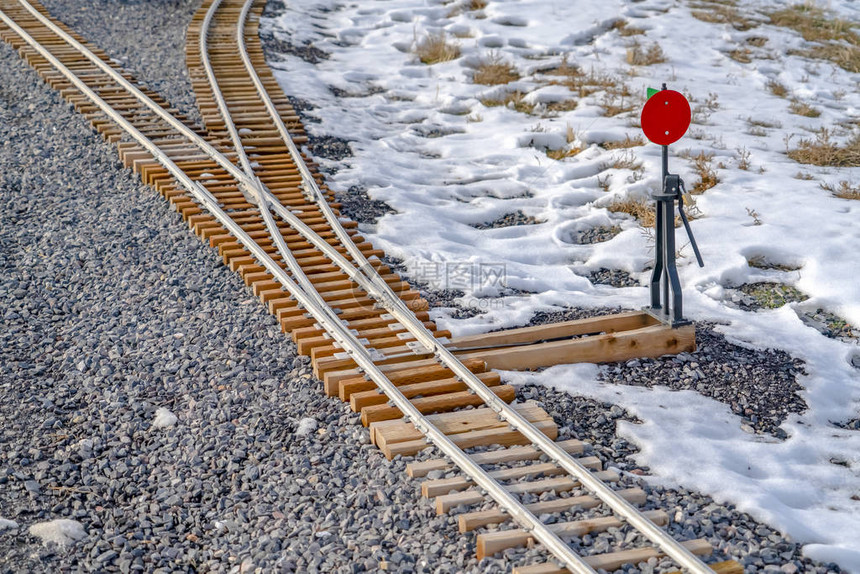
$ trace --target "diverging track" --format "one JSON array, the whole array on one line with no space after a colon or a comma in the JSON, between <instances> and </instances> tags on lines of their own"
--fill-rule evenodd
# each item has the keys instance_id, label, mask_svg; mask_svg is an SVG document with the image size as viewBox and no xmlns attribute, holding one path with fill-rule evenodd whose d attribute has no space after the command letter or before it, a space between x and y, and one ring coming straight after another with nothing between
<instances>
[{"instance_id":1,"label":"diverging track","mask_svg":"<svg viewBox=\"0 0 860 574\"><path fill-rule=\"evenodd\" d=\"M578 457L587 446L576 440L554 442L559 433L555 422L536 404L513 404L514 391L478 357L461 362L445 345L447 335L429 321L426 302L377 258L382 255L356 233L355 224L341 220L319 176L295 146L305 141L301 125L265 64L256 29L262 4L253 0L206 1L188 31L187 60L207 131L191 126L155 94L138 88L134 80L40 9L24 1L0 0L0 35L109 140L116 143L122 160L175 206L199 236L218 249L226 264L239 273L297 343L301 352L310 355L328 393L349 402L370 428L372 441L389 457L414 455L432 443L445 457L410 464L408 473L415 478L455 469L456 476L423 481L422 495L435 498L439 513L482 503L488 495L499 508L459 513L460 529L464 532L514 520L519 528L481 532L477 537L479 557L537 541L557 560L516 568L519 573L610 570L665 554L686 570L702 573L713 571L694 555L711 553L705 540L677 542L659 527L670 520L663 510L640 512L633 506L646 498L642 489L614 490L615 473L603 471L595 457ZM636 530L644 545L637 549L582 557L564 540L611 528ZM523 505L522 496L544 493L541 501ZM736 562L713 565L719 571L737 570ZM496 445L477 454L470 449ZM543 515L556 515L550 526Z\"/></svg>"}]
</instances>

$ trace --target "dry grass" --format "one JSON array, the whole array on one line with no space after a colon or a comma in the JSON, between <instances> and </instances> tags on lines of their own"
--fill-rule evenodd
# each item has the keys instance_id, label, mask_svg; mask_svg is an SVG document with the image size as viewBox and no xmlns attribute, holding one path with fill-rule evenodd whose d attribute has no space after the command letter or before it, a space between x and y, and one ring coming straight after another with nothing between
<instances>
[{"instance_id":1,"label":"dry grass","mask_svg":"<svg viewBox=\"0 0 860 574\"><path fill-rule=\"evenodd\" d=\"M487 0L470 0L469 5L469 10L474 11L483 10L487 5Z\"/></svg>"},{"instance_id":2,"label":"dry grass","mask_svg":"<svg viewBox=\"0 0 860 574\"><path fill-rule=\"evenodd\" d=\"M555 102L552 102L545 104L544 108L547 113L543 116L574 110L578 105L578 101L574 99L568 99Z\"/></svg>"},{"instance_id":3,"label":"dry grass","mask_svg":"<svg viewBox=\"0 0 860 574\"><path fill-rule=\"evenodd\" d=\"M691 15L701 21L717 24L727 24L739 31L745 31L758 26L758 22L744 16L737 10L735 2L722 0L718 2L714 1L703 1L694 3Z\"/></svg>"},{"instance_id":4,"label":"dry grass","mask_svg":"<svg viewBox=\"0 0 860 574\"><path fill-rule=\"evenodd\" d=\"M481 63L475 71L473 78L473 83L484 85L500 85L509 83L520 79L520 75L515 66L505 61L497 54L491 54L489 58Z\"/></svg>"},{"instance_id":5,"label":"dry grass","mask_svg":"<svg viewBox=\"0 0 860 574\"><path fill-rule=\"evenodd\" d=\"M769 79L766 86L770 93L776 96L781 97L786 97L788 94L788 90L783 84L773 79Z\"/></svg>"},{"instance_id":6,"label":"dry grass","mask_svg":"<svg viewBox=\"0 0 860 574\"><path fill-rule=\"evenodd\" d=\"M848 181L844 180L839 182L838 186L826 183L821 183L820 187L826 191L828 191L836 197L844 199L860 200L860 186L854 186Z\"/></svg>"},{"instance_id":7,"label":"dry grass","mask_svg":"<svg viewBox=\"0 0 860 574\"><path fill-rule=\"evenodd\" d=\"M730 58L740 63L748 64L752 62L752 56L751 58L752 51L748 48L742 47L744 48L737 48L729 52L728 55Z\"/></svg>"},{"instance_id":8,"label":"dry grass","mask_svg":"<svg viewBox=\"0 0 860 574\"><path fill-rule=\"evenodd\" d=\"M529 114L533 113L535 105L525 101L523 92L518 91L506 93L502 99L492 98L483 98L479 101L486 107L491 107L504 106L519 112Z\"/></svg>"},{"instance_id":9,"label":"dry grass","mask_svg":"<svg viewBox=\"0 0 860 574\"><path fill-rule=\"evenodd\" d=\"M850 21L831 16L823 9L808 2L803 4L799 4L774 12L769 15L772 24L792 29L800 33L805 40L820 44L807 51L797 53L807 57L828 60L848 71L855 73L860 72L860 37L854 31L855 24Z\"/></svg>"},{"instance_id":10,"label":"dry grass","mask_svg":"<svg viewBox=\"0 0 860 574\"><path fill-rule=\"evenodd\" d=\"M788 108L790 113L807 117L815 118L820 116L821 112L807 103L796 99L793 99L790 103Z\"/></svg>"},{"instance_id":11,"label":"dry grass","mask_svg":"<svg viewBox=\"0 0 860 574\"><path fill-rule=\"evenodd\" d=\"M854 73L860 73L860 47L829 43L821 46L815 46L810 50L801 54L810 58L829 60L847 71Z\"/></svg>"},{"instance_id":12,"label":"dry grass","mask_svg":"<svg viewBox=\"0 0 860 574\"><path fill-rule=\"evenodd\" d=\"M429 35L421 42L417 44L415 50L421 62L429 65L454 60L460 56L460 50L458 45L453 43L448 42L446 36L443 31L443 33Z\"/></svg>"},{"instance_id":13,"label":"dry grass","mask_svg":"<svg viewBox=\"0 0 860 574\"><path fill-rule=\"evenodd\" d=\"M632 138L627 133L624 140L616 141L608 141L601 144L602 148L609 150L624 149L646 145L644 139L640 134Z\"/></svg>"},{"instance_id":14,"label":"dry grass","mask_svg":"<svg viewBox=\"0 0 860 574\"><path fill-rule=\"evenodd\" d=\"M543 72L548 76L554 77L548 82L553 85L562 85L581 98L603 91L600 104L605 110L605 116L613 116L626 112L637 110L642 103L642 97L633 94L629 86L618 77L592 69L588 73L572 63L565 57L557 68ZM574 108L576 102L570 100L546 105L548 111L566 111Z\"/></svg>"},{"instance_id":15,"label":"dry grass","mask_svg":"<svg viewBox=\"0 0 860 574\"><path fill-rule=\"evenodd\" d=\"M608 211L615 213L625 213L635 218L641 227L646 228L654 228L656 221L655 207L652 202L649 202L642 199L620 199L611 203L606 207ZM674 219L674 226L679 228L682 223L680 217L676 215ZM688 212L688 218L692 220L696 218L692 213Z\"/></svg>"},{"instance_id":16,"label":"dry grass","mask_svg":"<svg viewBox=\"0 0 860 574\"><path fill-rule=\"evenodd\" d=\"M774 128L782 128L782 123L776 120L769 121L758 118L747 117L747 122L749 125L754 126L773 129Z\"/></svg>"},{"instance_id":17,"label":"dry grass","mask_svg":"<svg viewBox=\"0 0 860 574\"><path fill-rule=\"evenodd\" d=\"M601 98L600 105L604 108L606 117L610 117L640 109L644 98L640 95L634 95L627 84L619 83L607 88Z\"/></svg>"},{"instance_id":18,"label":"dry grass","mask_svg":"<svg viewBox=\"0 0 860 574\"><path fill-rule=\"evenodd\" d=\"M609 169L628 169L634 171L641 170L643 166L633 152L628 149L623 149L620 153L614 154L611 158L609 162L605 162L600 165L601 172Z\"/></svg>"},{"instance_id":19,"label":"dry grass","mask_svg":"<svg viewBox=\"0 0 860 574\"><path fill-rule=\"evenodd\" d=\"M825 10L809 2L801 4L796 4L790 7L774 12L769 15L772 24L792 29L800 33L805 40L817 42L828 41L838 41L843 40L855 45L859 43L858 38L852 29L855 25L850 21L828 16Z\"/></svg>"},{"instance_id":20,"label":"dry grass","mask_svg":"<svg viewBox=\"0 0 860 574\"><path fill-rule=\"evenodd\" d=\"M744 147L741 147L736 150L738 155L737 165L738 169L746 171L751 167L750 156L751 158L751 152Z\"/></svg>"},{"instance_id":21,"label":"dry grass","mask_svg":"<svg viewBox=\"0 0 860 574\"><path fill-rule=\"evenodd\" d=\"M578 154L582 151L582 148L575 146L573 147L567 147L556 150L547 150L546 155L550 158L556 160L562 160L568 157L572 157Z\"/></svg>"},{"instance_id":22,"label":"dry grass","mask_svg":"<svg viewBox=\"0 0 860 574\"><path fill-rule=\"evenodd\" d=\"M626 59L628 64L632 66L647 66L665 62L666 59L661 47L655 43L645 49L636 41L631 47L627 49Z\"/></svg>"},{"instance_id":23,"label":"dry grass","mask_svg":"<svg viewBox=\"0 0 860 574\"><path fill-rule=\"evenodd\" d=\"M860 167L860 135L855 136L843 146L839 146L833 141L830 133L825 127L817 132L815 140L805 139L800 140L796 149L790 150L786 153L790 158L800 163L820 166L843 167Z\"/></svg>"},{"instance_id":24,"label":"dry grass","mask_svg":"<svg viewBox=\"0 0 860 574\"><path fill-rule=\"evenodd\" d=\"M768 38L761 36L750 36L745 39L745 42L750 45L756 47L762 47L768 42Z\"/></svg>"},{"instance_id":25,"label":"dry grass","mask_svg":"<svg viewBox=\"0 0 860 574\"><path fill-rule=\"evenodd\" d=\"M716 171L713 166L713 154L707 154L703 151L696 156L691 158L693 162L695 171L699 178L697 182L693 184L690 193L696 195L704 193L708 189L714 187L719 181Z\"/></svg>"},{"instance_id":26,"label":"dry grass","mask_svg":"<svg viewBox=\"0 0 860 574\"><path fill-rule=\"evenodd\" d=\"M804 180L810 181L815 179L815 177L811 174L798 171L794 176L795 179Z\"/></svg>"},{"instance_id":27,"label":"dry grass","mask_svg":"<svg viewBox=\"0 0 860 574\"><path fill-rule=\"evenodd\" d=\"M607 210L614 213L625 213L634 217L642 227L654 227L656 220L654 207L644 200L640 199L625 199L623 200L617 200L607 206Z\"/></svg>"},{"instance_id":28,"label":"dry grass","mask_svg":"<svg viewBox=\"0 0 860 574\"><path fill-rule=\"evenodd\" d=\"M626 37L641 35L645 34L645 30L633 26L629 26L627 21L623 20L618 20L611 25L611 29L617 30L621 36Z\"/></svg>"}]
</instances>

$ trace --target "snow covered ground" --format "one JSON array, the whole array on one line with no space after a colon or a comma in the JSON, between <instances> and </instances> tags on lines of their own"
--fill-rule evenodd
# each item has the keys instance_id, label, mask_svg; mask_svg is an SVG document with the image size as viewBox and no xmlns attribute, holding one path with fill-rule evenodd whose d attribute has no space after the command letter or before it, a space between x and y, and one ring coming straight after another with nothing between
<instances>
[{"instance_id":1,"label":"snow covered ground","mask_svg":"<svg viewBox=\"0 0 860 574\"><path fill-rule=\"evenodd\" d=\"M645 423L623 425L622 434L641 448L638 462L652 467L654 482L695 488L739 507L805 544L805 554L860 573L860 432L837 425L860 417L860 349L855 338L830 339L811 326L817 319L837 331L843 324L860 325L860 224L860 200L835 196L858 194L860 168L801 165L786 154L825 127L839 146L857 135L860 112L857 74L805 53L814 47L795 30L770 24L767 14L788 4L762 0L698 5L666 0L460 0L449 2L430 0L319 0L292 4L262 27L293 46L274 65L287 93L314 103L312 133L350 139L353 156L335 163L330 182L340 192L357 185L396 211L362 227L374 243L405 262L409 276L432 287L463 290L462 305L483 311L463 320L437 310L441 325L461 335L528 323L534 312L562 306L635 308L646 305L652 239L635 218L616 210L648 198L659 182L660 148L652 144L620 147L618 142L639 143L638 116L647 88L666 83L690 98L695 120L686 136L671 148L670 169L705 192L695 195L693 228L707 266L699 269L680 228L680 272L688 318L718 322L730 341L750 347L781 349L806 362L806 375L799 376L808 410L782 424L788 440L744 432L727 406L694 393L599 384L594 365L557 367L538 374L510 374L517 381L534 380L622 405ZM789 304L753 312L738 306L739 286L761 283L783 283L797 289ZM602 269L626 271L640 287L594 284L588 277ZM435 38L459 54L452 60L426 64L417 55ZM860 12L853 0L830 0L827 14L858 23ZM314 61L309 44L329 55Z\"/></svg>"}]
</instances>

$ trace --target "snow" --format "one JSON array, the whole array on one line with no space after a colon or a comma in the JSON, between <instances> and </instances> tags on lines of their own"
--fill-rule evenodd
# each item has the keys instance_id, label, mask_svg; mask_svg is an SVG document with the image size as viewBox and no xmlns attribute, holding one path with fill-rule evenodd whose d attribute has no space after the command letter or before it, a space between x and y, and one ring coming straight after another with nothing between
<instances>
[{"instance_id":1,"label":"snow","mask_svg":"<svg viewBox=\"0 0 860 574\"><path fill-rule=\"evenodd\" d=\"M83 538L87 535L86 531L81 523L77 521L68 519L58 519L50 521L34 524L29 529L30 534L36 537L41 538L44 544L55 543L61 546L65 546Z\"/></svg>"},{"instance_id":2,"label":"snow","mask_svg":"<svg viewBox=\"0 0 860 574\"><path fill-rule=\"evenodd\" d=\"M302 418L299 422L297 429L294 433L298 436L306 436L310 434L317 429L318 423L314 418L307 417L309 418Z\"/></svg>"},{"instance_id":3,"label":"snow","mask_svg":"<svg viewBox=\"0 0 860 574\"><path fill-rule=\"evenodd\" d=\"M18 523L12 520L7 519L0 517L0 531L7 530L7 529L12 530L18 528Z\"/></svg>"},{"instance_id":4,"label":"snow","mask_svg":"<svg viewBox=\"0 0 860 574\"><path fill-rule=\"evenodd\" d=\"M163 407L161 407L156 410L155 417L152 424L155 429L168 428L174 426L178 420L176 416L171 411Z\"/></svg>"},{"instance_id":5,"label":"snow","mask_svg":"<svg viewBox=\"0 0 860 574\"><path fill-rule=\"evenodd\" d=\"M648 198L660 182L660 147L652 145L610 151L597 144L639 136L638 113L647 88L665 83L691 98L695 121L687 135L671 147L670 166L691 187L697 180L690 157L711 153L720 183L695 198L699 217L691 223L707 266L699 269L681 229L679 269L688 319L716 322L730 341L745 346L782 349L807 363L800 380L808 410L781 425L790 438L783 442L745 433L728 407L694 393L600 385L595 366L560 366L539 374L510 374L518 381L532 380L617 403L643 419L643 425L622 424L619 432L640 447L639 462L653 469L653 482L694 488L737 506L803 543L806 554L860 574L860 434L831 424L856 418L860 409L860 372L849 364L860 352L856 344L828 339L798 318L822 308L855 325L860 324L860 283L856 278L860 248L860 201L836 198L820 185L860 184L860 169L800 165L784 153L826 126L841 144L856 130L860 107L859 77L829 63L788 53L810 47L797 32L765 24L764 11L786 6L774 0L741 0L739 10L763 23L747 31L693 19L687 6L666 0L622 1L490 0L481 12L470 11L466 1L372 0L348 4L335 0L289 4L286 14L262 24L297 45L310 42L331 55L314 66L286 53L272 63L287 93L313 102L318 123L305 124L312 133L349 137L354 156L337 163L329 182L336 191L364 185L372 199L385 201L395 210L361 232L389 254L404 259L409 276L437 288L461 288L463 305L480 307L485 313L461 321L438 309L433 319L459 336L523 324L537 311L563 306L637 308L648 303L645 287L616 288L591 284L586 275L603 267L624 270L645 284L654 245L632 218L606 209L614 200ZM636 111L607 117L604 108L611 96L602 90L579 97L545 73L564 59L589 73L608 74L629 85ZM746 313L727 304L731 288L758 281L777 281L794 286L810 298L772 310ZM441 31L461 48L459 59L428 66L417 61L414 44ZM514 64L522 77L506 86L482 86L470 82L477 65L492 58ZM631 43L661 46L667 62L632 68L625 61ZM822 113L815 118L788 113L790 99L776 96L766 86L774 80ZM595 226L619 226L622 232L604 244L578 245L576 235ZM472 226L520 211L540 224L483 230ZM533 113L484 104L518 90ZM859 13L851 0L832 0L826 7L855 22ZM646 34L624 37L612 26L621 18ZM577 147L584 151L559 161L548 158L545 151ZM798 270L759 269L749 264L757 258ZM547 111L571 95L577 103L573 111ZM750 48L751 64L728 57L736 48ZM763 47L745 41L753 36L768 38ZM336 97L331 86L352 96ZM748 152L749 169L740 169Z\"/></svg>"}]
</instances>

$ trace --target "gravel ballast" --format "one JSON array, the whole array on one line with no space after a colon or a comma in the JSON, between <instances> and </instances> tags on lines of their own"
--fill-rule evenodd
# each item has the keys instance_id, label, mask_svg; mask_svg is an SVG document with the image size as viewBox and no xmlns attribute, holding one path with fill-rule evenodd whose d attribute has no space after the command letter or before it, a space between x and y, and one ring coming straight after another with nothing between
<instances>
[{"instance_id":1,"label":"gravel ballast","mask_svg":"<svg viewBox=\"0 0 860 574\"><path fill-rule=\"evenodd\" d=\"M109 572L376 572L382 563L395 572L509 572L512 562L496 559L475 560L474 536L459 535L454 515L437 517L431 503L416 494L418 483L406 480L405 461L386 462L345 404L325 397L309 366L235 274L222 265L216 253L198 241L165 202L120 164L115 151L3 43L0 47L0 289L0 491L0 572L104 571ZM190 117L197 118L184 65L184 29L198 2L51 2L45 3L53 13L116 58ZM709 505L737 530L720 555L743 555L749 572L770 571L789 557L798 570L823 574L828 568L797 559L797 548L753 521L694 493L651 489L653 503L691 518L676 521L687 535L708 535L698 513ZM604 461L632 472L638 470L627 458L633 448L614 435L614 423L624 412L544 388L523 387L519 396L542 401L559 421L586 420L565 430L593 443ZM79 521L86 535L66 546L44 545L27 531L32 525L58 519Z\"/></svg>"}]
</instances>

